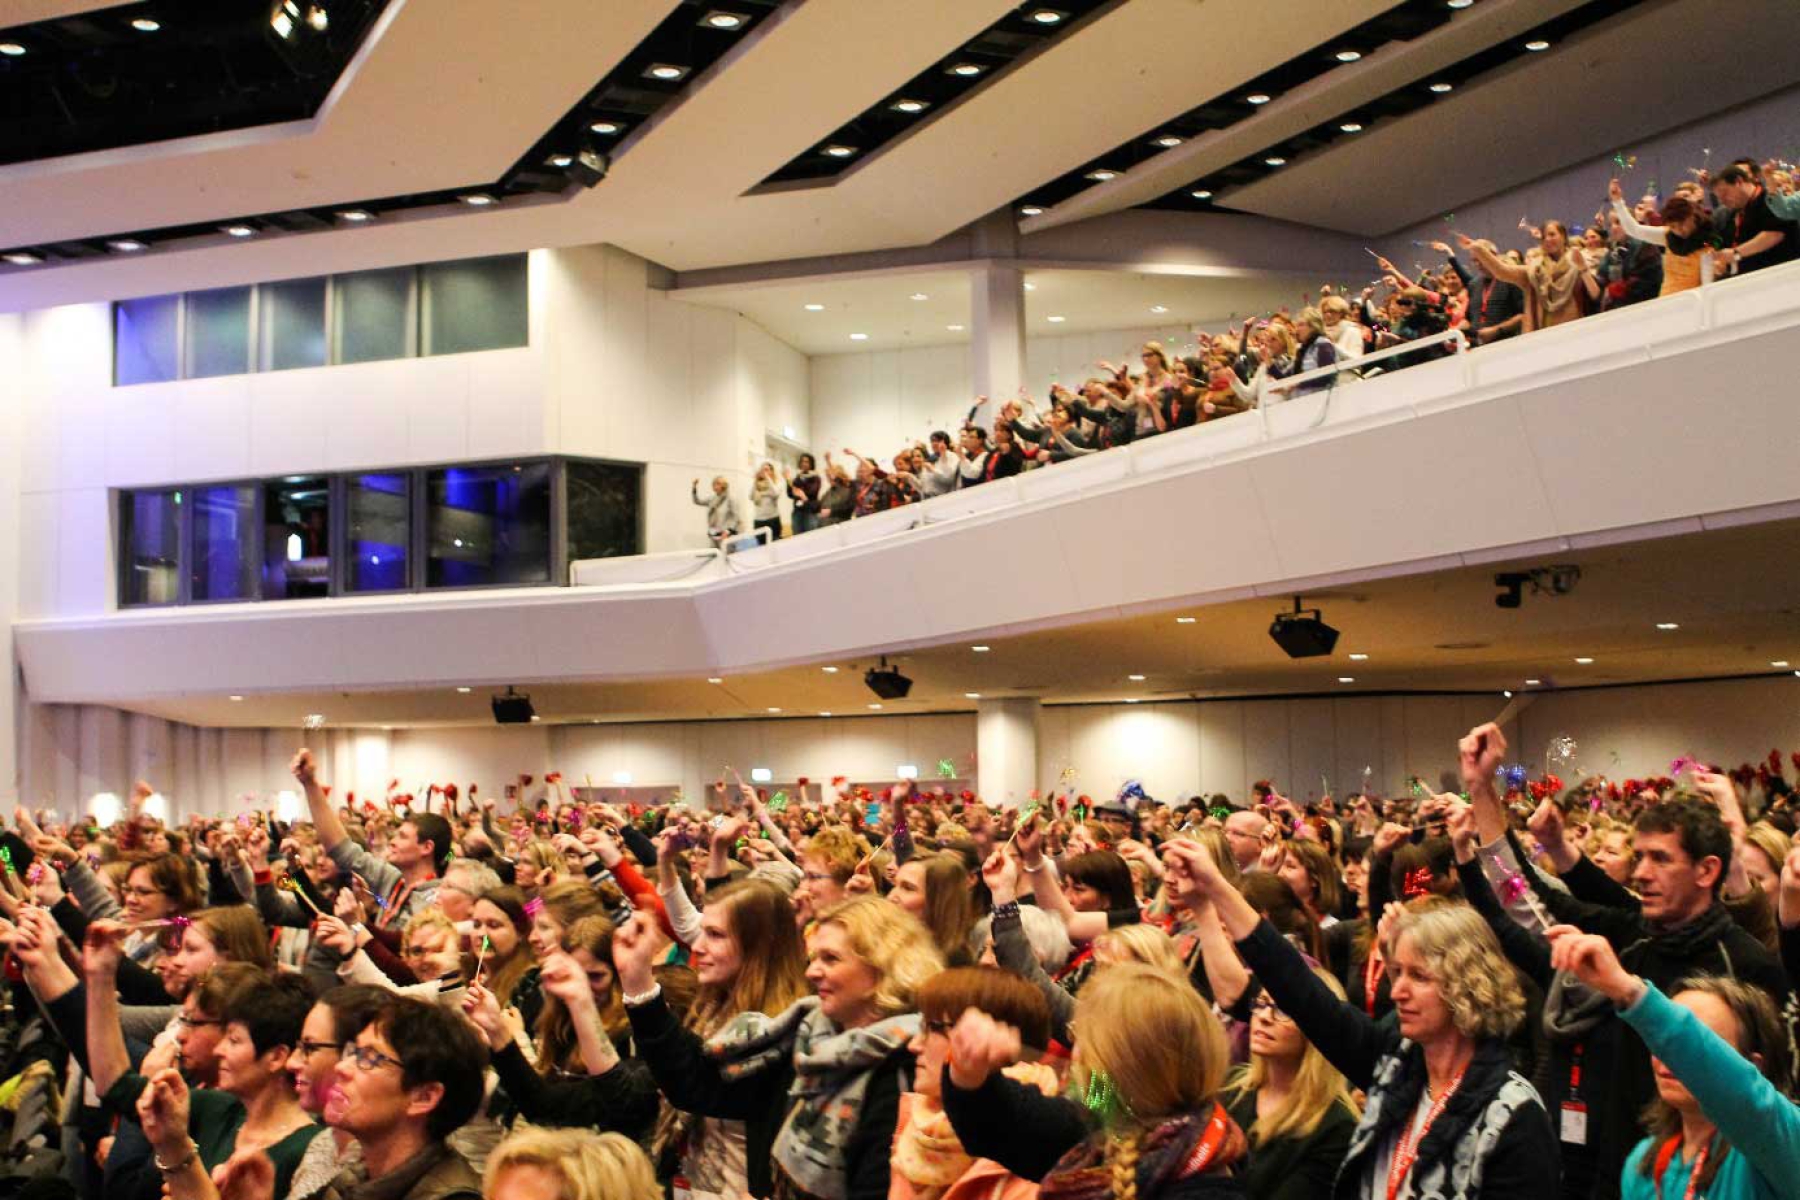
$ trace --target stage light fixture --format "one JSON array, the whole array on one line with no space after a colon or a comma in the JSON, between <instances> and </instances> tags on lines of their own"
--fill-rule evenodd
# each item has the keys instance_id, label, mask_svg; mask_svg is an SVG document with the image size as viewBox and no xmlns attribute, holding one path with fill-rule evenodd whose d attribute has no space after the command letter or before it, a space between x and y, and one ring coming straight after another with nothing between
<instances>
[{"instance_id":1,"label":"stage light fixture","mask_svg":"<svg viewBox=\"0 0 1800 1200\"><path fill-rule=\"evenodd\" d=\"M1295 596L1293 612L1277 613L1269 630L1271 637L1289 657L1298 658L1326 656L1332 653L1339 637L1339 631L1323 622L1320 609L1303 609L1301 597Z\"/></svg>"},{"instance_id":2,"label":"stage light fixture","mask_svg":"<svg viewBox=\"0 0 1800 1200\"><path fill-rule=\"evenodd\" d=\"M927 102L909 98L904 98L894 102L890 107L895 111L910 115L915 115L925 110L928 106Z\"/></svg>"},{"instance_id":3,"label":"stage light fixture","mask_svg":"<svg viewBox=\"0 0 1800 1200\"><path fill-rule=\"evenodd\" d=\"M1254 93L1245 97L1246 102L1254 106L1261 106L1270 102L1272 98L1270 95L1263 93Z\"/></svg>"},{"instance_id":4,"label":"stage light fixture","mask_svg":"<svg viewBox=\"0 0 1800 1200\"><path fill-rule=\"evenodd\" d=\"M364 209L341 210L337 215L342 221L353 224L365 223L374 219L374 215L371 211Z\"/></svg>"},{"instance_id":5,"label":"stage light fixture","mask_svg":"<svg viewBox=\"0 0 1800 1200\"><path fill-rule=\"evenodd\" d=\"M969 62L960 62L948 68L948 73L964 78L970 78L980 75L984 69L981 65Z\"/></svg>"},{"instance_id":6,"label":"stage light fixture","mask_svg":"<svg viewBox=\"0 0 1800 1200\"><path fill-rule=\"evenodd\" d=\"M564 153L562 154L554 154L546 159L546 165L558 170L565 169L572 165L574 161L574 156Z\"/></svg>"},{"instance_id":7,"label":"stage light fixture","mask_svg":"<svg viewBox=\"0 0 1800 1200\"><path fill-rule=\"evenodd\" d=\"M1191 197L1200 201L1208 201L1212 199L1214 194L1211 190L1204 189L1201 189L1190 192Z\"/></svg>"},{"instance_id":8,"label":"stage light fixture","mask_svg":"<svg viewBox=\"0 0 1800 1200\"><path fill-rule=\"evenodd\" d=\"M161 30L161 24L157 19L146 17L139 17L131 20L131 27L138 32L147 33L153 33Z\"/></svg>"},{"instance_id":9,"label":"stage light fixture","mask_svg":"<svg viewBox=\"0 0 1800 1200\"><path fill-rule=\"evenodd\" d=\"M1352 63L1358 61L1362 56L1361 52L1351 49L1345 49L1336 53L1335 57L1338 62L1343 63Z\"/></svg>"},{"instance_id":10,"label":"stage light fixture","mask_svg":"<svg viewBox=\"0 0 1800 1200\"><path fill-rule=\"evenodd\" d=\"M1524 586L1532 581L1530 572L1501 572L1494 575L1494 585L1501 590L1495 598L1496 606L1505 609L1516 609L1521 607Z\"/></svg>"},{"instance_id":11,"label":"stage light fixture","mask_svg":"<svg viewBox=\"0 0 1800 1200\"><path fill-rule=\"evenodd\" d=\"M1548 49L1552 43L1543 39L1536 39L1525 43L1524 49L1530 52L1540 52Z\"/></svg>"},{"instance_id":12,"label":"stage light fixture","mask_svg":"<svg viewBox=\"0 0 1800 1200\"><path fill-rule=\"evenodd\" d=\"M1176 135L1165 135L1154 140L1154 144L1165 149L1170 149L1178 146L1184 143L1185 139Z\"/></svg>"},{"instance_id":13,"label":"stage light fixture","mask_svg":"<svg viewBox=\"0 0 1800 1200\"><path fill-rule=\"evenodd\" d=\"M590 148L584 148L575 157L567 169L567 173L573 181L585 188L592 188L606 178L609 168L609 161L606 156Z\"/></svg>"},{"instance_id":14,"label":"stage light fixture","mask_svg":"<svg viewBox=\"0 0 1800 1200\"><path fill-rule=\"evenodd\" d=\"M504 694L493 696L491 700L492 712L497 723L502 725L528 723L538 719L528 694L520 693L510 685Z\"/></svg>"},{"instance_id":15,"label":"stage light fixture","mask_svg":"<svg viewBox=\"0 0 1800 1200\"><path fill-rule=\"evenodd\" d=\"M661 82L675 82L681 80L689 71L688 67L664 63L653 63L645 69L643 73L645 77Z\"/></svg>"},{"instance_id":16,"label":"stage light fixture","mask_svg":"<svg viewBox=\"0 0 1800 1200\"><path fill-rule=\"evenodd\" d=\"M0 54L9 57L19 57L27 53L26 46L16 42L9 41L0 43Z\"/></svg>"},{"instance_id":17,"label":"stage light fixture","mask_svg":"<svg viewBox=\"0 0 1800 1200\"><path fill-rule=\"evenodd\" d=\"M459 200L466 205L473 207L484 207L494 205L497 201L492 195L485 193L471 193L460 196Z\"/></svg>"},{"instance_id":18,"label":"stage light fixture","mask_svg":"<svg viewBox=\"0 0 1800 1200\"><path fill-rule=\"evenodd\" d=\"M123 253L135 253L147 249L147 244L140 240L133 238L123 238L109 241L107 245L113 250Z\"/></svg>"},{"instance_id":19,"label":"stage light fixture","mask_svg":"<svg viewBox=\"0 0 1800 1200\"><path fill-rule=\"evenodd\" d=\"M1454 85L1448 82L1442 81L1431 83L1428 90L1436 94L1444 94L1453 90Z\"/></svg>"},{"instance_id":20,"label":"stage light fixture","mask_svg":"<svg viewBox=\"0 0 1800 1200\"><path fill-rule=\"evenodd\" d=\"M1340 131L1347 133L1357 133L1362 131L1364 127L1362 124L1355 122L1346 122L1339 125Z\"/></svg>"},{"instance_id":21,"label":"stage light fixture","mask_svg":"<svg viewBox=\"0 0 1800 1200\"><path fill-rule=\"evenodd\" d=\"M878 668L870 668L865 675L865 683L872 692L884 701L903 699L909 694L913 681L898 670L888 666L884 655Z\"/></svg>"},{"instance_id":22,"label":"stage light fixture","mask_svg":"<svg viewBox=\"0 0 1800 1200\"><path fill-rule=\"evenodd\" d=\"M1266 165L1273 168L1277 168L1285 165L1287 160L1283 157L1277 156L1271 156L1264 159Z\"/></svg>"},{"instance_id":23,"label":"stage light fixture","mask_svg":"<svg viewBox=\"0 0 1800 1200\"><path fill-rule=\"evenodd\" d=\"M222 227L222 232L234 238L247 238L255 235L256 231L253 227L245 224L237 223Z\"/></svg>"},{"instance_id":24,"label":"stage light fixture","mask_svg":"<svg viewBox=\"0 0 1800 1200\"><path fill-rule=\"evenodd\" d=\"M748 17L743 14L721 10L711 10L703 17L700 23L705 27L723 31L735 31L742 28L748 22Z\"/></svg>"},{"instance_id":25,"label":"stage light fixture","mask_svg":"<svg viewBox=\"0 0 1800 1200\"><path fill-rule=\"evenodd\" d=\"M43 260L39 256L24 252L7 253L3 260L12 265L19 266L28 266L40 264Z\"/></svg>"},{"instance_id":26,"label":"stage light fixture","mask_svg":"<svg viewBox=\"0 0 1800 1200\"><path fill-rule=\"evenodd\" d=\"M607 136L617 135L622 129L622 125L616 121L606 120L594 121L589 126L590 131L596 134Z\"/></svg>"},{"instance_id":27,"label":"stage light fixture","mask_svg":"<svg viewBox=\"0 0 1800 1200\"><path fill-rule=\"evenodd\" d=\"M1088 172L1084 177L1090 181L1099 182L1107 182L1117 177L1118 173L1112 170L1103 168Z\"/></svg>"},{"instance_id":28,"label":"stage light fixture","mask_svg":"<svg viewBox=\"0 0 1800 1200\"><path fill-rule=\"evenodd\" d=\"M1034 217L1040 215L1045 211L1042 207L1034 205L1025 205L1020 210L1020 215L1027 217Z\"/></svg>"},{"instance_id":29,"label":"stage light fixture","mask_svg":"<svg viewBox=\"0 0 1800 1200\"><path fill-rule=\"evenodd\" d=\"M1056 25L1067 19L1068 14L1062 11L1046 8L1041 8L1031 12L1028 19L1037 24L1047 26Z\"/></svg>"},{"instance_id":30,"label":"stage light fixture","mask_svg":"<svg viewBox=\"0 0 1800 1200\"><path fill-rule=\"evenodd\" d=\"M856 147L840 144L833 144L825 147L822 153L829 157L843 159L853 156L856 152Z\"/></svg>"}]
</instances>

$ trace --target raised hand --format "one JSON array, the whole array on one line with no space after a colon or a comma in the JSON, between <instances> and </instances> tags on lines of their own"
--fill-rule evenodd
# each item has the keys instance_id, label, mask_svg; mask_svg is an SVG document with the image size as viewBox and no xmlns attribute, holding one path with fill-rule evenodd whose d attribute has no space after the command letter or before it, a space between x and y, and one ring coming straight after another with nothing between
<instances>
[{"instance_id":1,"label":"raised hand","mask_svg":"<svg viewBox=\"0 0 1800 1200\"><path fill-rule=\"evenodd\" d=\"M310 750L300 749L291 762L291 771L297 781L306 789L317 785L316 768Z\"/></svg>"},{"instance_id":2,"label":"raised hand","mask_svg":"<svg viewBox=\"0 0 1800 1200\"><path fill-rule=\"evenodd\" d=\"M1643 993L1643 981L1623 968L1613 948L1604 937L1587 934L1572 926L1560 925L1547 930L1551 945L1551 964L1553 968L1573 974L1589 987L1623 1007L1633 1003Z\"/></svg>"},{"instance_id":3,"label":"raised hand","mask_svg":"<svg viewBox=\"0 0 1800 1200\"><path fill-rule=\"evenodd\" d=\"M1017 1029L999 1022L976 1008L968 1008L961 1016L950 1033L950 1072L955 1085L966 1090L980 1087L992 1073L1018 1062L1021 1054L1021 1040Z\"/></svg>"},{"instance_id":4,"label":"raised hand","mask_svg":"<svg viewBox=\"0 0 1800 1200\"><path fill-rule=\"evenodd\" d=\"M1016 898L1019 872L1018 865L1003 847L989 855L982 867L982 876L996 904L1006 903Z\"/></svg>"},{"instance_id":5,"label":"raised hand","mask_svg":"<svg viewBox=\"0 0 1800 1200\"><path fill-rule=\"evenodd\" d=\"M274 1200L275 1171L272 1162L262 1150L247 1149L238 1152L214 1170L212 1179L220 1194L220 1200Z\"/></svg>"},{"instance_id":6,"label":"raised hand","mask_svg":"<svg viewBox=\"0 0 1800 1200\"><path fill-rule=\"evenodd\" d=\"M1472 806L1458 802L1449 812L1449 831L1457 863L1466 863L1474 858L1479 839Z\"/></svg>"},{"instance_id":7,"label":"raised hand","mask_svg":"<svg viewBox=\"0 0 1800 1200\"><path fill-rule=\"evenodd\" d=\"M1392 822L1386 822L1378 829L1373 840L1373 850L1376 855L1392 852L1410 840L1412 831L1409 827Z\"/></svg>"},{"instance_id":8,"label":"raised hand","mask_svg":"<svg viewBox=\"0 0 1800 1200\"><path fill-rule=\"evenodd\" d=\"M1553 796L1546 796L1527 820L1527 828L1545 849L1553 853L1566 844L1563 815Z\"/></svg>"},{"instance_id":9,"label":"raised hand","mask_svg":"<svg viewBox=\"0 0 1800 1200\"><path fill-rule=\"evenodd\" d=\"M571 1011L594 1005L593 993L586 973L570 954L558 951L546 957L540 965L540 979L544 991L559 1000Z\"/></svg>"},{"instance_id":10,"label":"raised hand","mask_svg":"<svg viewBox=\"0 0 1800 1200\"><path fill-rule=\"evenodd\" d=\"M110 986L122 957L122 943L130 928L122 922L111 920L99 920L89 924L86 931L82 957L84 970L89 977L106 981L103 986Z\"/></svg>"},{"instance_id":11,"label":"raised hand","mask_svg":"<svg viewBox=\"0 0 1800 1200\"><path fill-rule=\"evenodd\" d=\"M159 1156L173 1161L187 1154L190 1099L188 1087L178 1071L164 1068L149 1079L137 1102L138 1119L145 1136Z\"/></svg>"},{"instance_id":12,"label":"raised hand","mask_svg":"<svg viewBox=\"0 0 1800 1200\"><path fill-rule=\"evenodd\" d=\"M628 996L647 992L654 982L652 963L656 943L653 920L647 913L639 912L615 932L613 943L613 964L622 989Z\"/></svg>"},{"instance_id":13,"label":"raised hand","mask_svg":"<svg viewBox=\"0 0 1800 1200\"><path fill-rule=\"evenodd\" d=\"M1785 929L1800 926L1800 846L1795 846L1787 855L1781 871L1778 901L1778 915L1780 923Z\"/></svg>"},{"instance_id":14,"label":"raised hand","mask_svg":"<svg viewBox=\"0 0 1800 1200\"><path fill-rule=\"evenodd\" d=\"M1459 763L1463 781L1472 793L1479 788L1491 789L1495 775L1503 762L1507 748L1505 736L1497 724L1489 722L1474 728L1459 741Z\"/></svg>"},{"instance_id":15,"label":"raised hand","mask_svg":"<svg viewBox=\"0 0 1800 1200\"><path fill-rule=\"evenodd\" d=\"M347 958L354 954L357 949L357 940L355 931L342 920L336 917L319 917L316 922L314 936L319 943L337 953L340 957Z\"/></svg>"},{"instance_id":16,"label":"raised hand","mask_svg":"<svg viewBox=\"0 0 1800 1200\"><path fill-rule=\"evenodd\" d=\"M493 1050L503 1049L511 1037L503 1014L493 993L479 984L471 982L465 990L462 1002L462 1010L464 1014Z\"/></svg>"}]
</instances>

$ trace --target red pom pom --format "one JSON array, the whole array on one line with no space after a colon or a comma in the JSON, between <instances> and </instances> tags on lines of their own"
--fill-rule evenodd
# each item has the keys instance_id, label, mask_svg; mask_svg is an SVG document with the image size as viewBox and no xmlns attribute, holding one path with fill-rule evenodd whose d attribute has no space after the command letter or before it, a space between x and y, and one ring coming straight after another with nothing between
<instances>
[{"instance_id":1,"label":"red pom pom","mask_svg":"<svg viewBox=\"0 0 1800 1200\"><path fill-rule=\"evenodd\" d=\"M809 785L809 779L804 776L800 776L796 781L796 787L803 789Z\"/></svg>"}]
</instances>

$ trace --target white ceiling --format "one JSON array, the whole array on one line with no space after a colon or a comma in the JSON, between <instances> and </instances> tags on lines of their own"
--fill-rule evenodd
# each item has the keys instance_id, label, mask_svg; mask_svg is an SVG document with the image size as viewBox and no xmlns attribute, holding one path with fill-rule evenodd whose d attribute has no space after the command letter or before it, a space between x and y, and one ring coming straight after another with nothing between
<instances>
[{"instance_id":1,"label":"white ceiling","mask_svg":"<svg viewBox=\"0 0 1800 1200\"><path fill-rule=\"evenodd\" d=\"M1367 582L1305 596L1342 635L1334 657L1288 660L1266 635L1278 602L1257 598L986 640L987 653L958 642L890 656L915 685L907 700L882 702L882 715L974 709L969 691L985 696L1032 695L1053 703L1394 690L1502 691L1536 678L1549 688L1786 672L1775 661L1800 662L1800 562L1790 551L1800 540L1800 522L1790 521L1562 554L1555 557ZM550 723L867 715L875 699L861 681L869 660L814 663L740 677L534 686L530 678L516 680ZM488 688L248 695L237 702L222 694L122 701L121 707L205 726L299 726L308 713L325 714L334 726L489 725ZM1495 608L1494 572L1575 562L1584 576L1566 596L1527 595L1518 611Z\"/></svg>"},{"instance_id":2,"label":"white ceiling","mask_svg":"<svg viewBox=\"0 0 1800 1200\"><path fill-rule=\"evenodd\" d=\"M123 9L141 2L141 0L5 0L0 6L0 28L12 27L116 8Z\"/></svg>"}]
</instances>

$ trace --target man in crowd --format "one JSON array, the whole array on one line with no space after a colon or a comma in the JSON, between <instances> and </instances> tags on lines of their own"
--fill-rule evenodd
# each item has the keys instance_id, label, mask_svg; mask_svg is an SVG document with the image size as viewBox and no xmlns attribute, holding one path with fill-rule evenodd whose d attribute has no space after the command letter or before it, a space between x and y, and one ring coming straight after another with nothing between
<instances>
[{"instance_id":1,"label":"man in crowd","mask_svg":"<svg viewBox=\"0 0 1800 1200\"><path fill-rule=\"evenodd\" d=\"M1721 170L1713 181L1712 190L1721 207L1714 216L1726 246L1714 258L1724 266L1734 266L1739 274L1792 261L1800 254L1800 225L1778 217L1771 207L1768 196L1753 167L1742 163L1734 163Z\"/></svg>"},{"instance_id":2,"label":"man in crowd","mask_svg":"<svg viewBox=\"0 0 1800 1200\"><path fill-rule=\"evenodd\" d=\"M1433 242L1433 248L1446 255L1451 268L1463 282L1470 295L1466 316L1468 335L1475 344L1480 345L1513 337L1521 332L1524 318L1524 297L1520 288L1511 283L1498 280L1477 260L1478 275L1473 276L1457 257L1453 248L1445 242ZM1481 244L1494 251L1494 244L1483 239Z\"/></svg>"},{"instance_id":3,"label":"man in crowd","mask_svg":"<svg viewBox=\"0 0 1800 1200\"><path fill-rule=\"evenodd\" d=\"M301 750L293 761L293 773L305 791L317 832L328 854L339 868L362 879L377 899L380 911L373 917L376 929L400 930L413 915L433 905L443 870L454 851L453 831L445 818L435 813L416 813L401 823L387 847L385 861L352 841L337 811L319 783L310 751Z\"/></svg>"}]
</instances>

